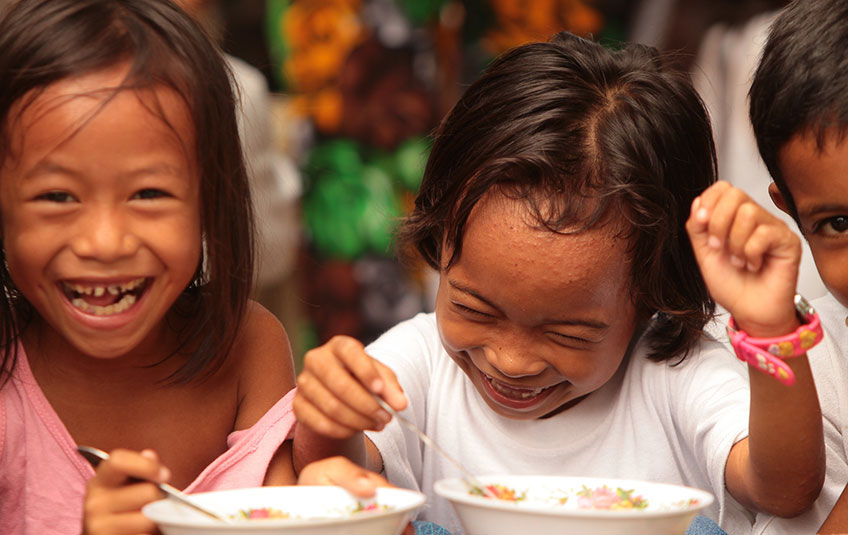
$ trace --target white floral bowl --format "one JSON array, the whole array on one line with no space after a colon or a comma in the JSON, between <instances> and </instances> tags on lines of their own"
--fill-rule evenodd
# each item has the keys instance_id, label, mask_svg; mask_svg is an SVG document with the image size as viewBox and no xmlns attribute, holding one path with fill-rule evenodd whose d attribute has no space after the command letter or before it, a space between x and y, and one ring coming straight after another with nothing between
<instances>
[{"instance_id":1,"label":"white floral bowl","mask_svg":"<svg viewBox=\"0 0 848 535\"><path fill-rule=\"evenodd\" d=\"M254 535L262 533L293 535L399 535L410 520L415 511L427 500L423 494L410 490L394 488L378 488L376 496L369 500L358 499L340 487L328 486L279 486L273 487L250 488L193 494L192 499L199 504L233 519L230 524L217 521L173 500L165 499L147 504L141 512L156 523L163 535ZM289 518L243 518L251 509L255 514L286 515Z\"/></svg>"},{"instance_id":2,"label":"white floral bowl","mask_svg":"<svg viewBox=\"0 0 848 535\"><path fill-rule=\"evenodd\" d=\"M447 479L436 481L434 489L437 494L450 500L466 533L476 535L558 534L579 535L683 535L698 511L711 505L714 500L712 493L688 487L634 480L575 477L492 475L478 477L480 482L490 488L494 486L503 496L497 499L471 493L466 483L459 479Z\"/></svg>"}]
</instances>

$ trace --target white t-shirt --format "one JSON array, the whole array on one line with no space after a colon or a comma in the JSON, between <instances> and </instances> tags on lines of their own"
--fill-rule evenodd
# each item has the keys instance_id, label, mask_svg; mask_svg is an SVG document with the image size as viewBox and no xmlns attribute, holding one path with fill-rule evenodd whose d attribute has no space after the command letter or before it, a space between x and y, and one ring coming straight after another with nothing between
<instances>
[{"instance_id":1,"label":"white t-shirt","mask_svg":"<svg viewBox=\"0 0 848 535\"><path fill-rule=\"evenodd\" d=\"M813 300L812 304L820 316L824 332L824 340L809 351L808 356L818 392L823 418L823 426L826 449L827 473L824 488L811 510L793 519L784 519L766 515L758 515L754 531L758 535L799 535L816 533L828 515L848 481L848 436L841 431L848 426L848 327L846 321L848 309L828 294L820 298Z\"/></svg>"},{"instance_id":2,"label":"white t-shirt","mask_svg":"<svg viewBox=\"0 0 848 535\"><path fill-rule=\"evenodd\" d=\"M532 474L627 478L679 484L710 490L717 500L705 513L733 535L751 532L752 516L725 491L724 470L731 445L748 435L749 387L744 370L721 343L706 339L681 363L674 365L679 359L656 363L647 359L641 342L631 357L608 383L572 408L550 418L528 421L507 419L493 412L441 345L434 314L422 314L393 328L366 348L369 354L388 365L397 375L410 403L404 414L475 474ZM462 531L449 502L435 495L432 484L438 479L460 476L454 466L420 443L413 433L393 421L380 433L367 433L381 453L387 478L396 485L423 491L430 498L418 518L440 524L455 534Z\"/></svg>"}]
</instances>

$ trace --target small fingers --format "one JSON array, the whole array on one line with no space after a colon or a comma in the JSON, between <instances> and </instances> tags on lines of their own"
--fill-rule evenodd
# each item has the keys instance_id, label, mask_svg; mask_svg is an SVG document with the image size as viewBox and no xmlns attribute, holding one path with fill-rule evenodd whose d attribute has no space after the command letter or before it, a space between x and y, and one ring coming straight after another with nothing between
<instances>
[{"instance_id":1,"label":"small fingers","mask_svg":"<svg viewBox=\"0 0 848 535\"><path fill-rule=\"evenodd\" d=\"M776 225L758 225L745 242L744 256L746 260L746 268L752 272L757 272L763 267L767 260L783 259L795 263L800 259L802 246L799 238L781 222Z\"/></svg>"},{"instance_id":2,"label":"small fingers","mask_svg":"<svg viewBox=\"0 0 848 535\"><path fill-rule=\"evenodd\" d=\"M311 404L326 414L328 418L349 427L359 429L381 429L392 417L381 407L373 396L382 395L392 407L406 408L406 399L392 371L366 354L362 343L350 337L336 336L323 346L307 353L304 360L304 370L298 378L298 388Z\"/></svg>"},{"instance_id":3,"label":"small fingers","mask_svg":"<svg viewBox=\"0 0 848 535\"><path fill-rule=\"evenodd\" d=\"M344 336L335 336L326 345L339 359L350 373L370 394L381 394L384 387L383 379L377 367L376 362L366 354L362 343L355 339Z\"/></svg>"},{"instance_id":4,"label":"small fingers","mask_svg":"<svg viewBox=\"0 0 848 535\"><path fill-rule=\"evenodd\" d=\"M369 416L355 410L329 390L316 377L306 374L302 374L297 379L298 391L293 402L293 406L297 419L320 434L334 438L346 438L359 431L366 429L380 430L389 417L372 398L370 400L376 408L374 417ZM376 418L377 410L382 411L385 415L382 419Z\"/></svg>"},{"instance_id":5,"label":"small fingers","mask_svg":"<svg viewBox=\"0 0 848 535\"><path fill-rule=\"evenodd\" d=\"M709 192L714 194L707 198L702 198L702 209L709 213L709 220L707 225L708 245L714 249L720 249L725 246L735 222L739 207L749 199L747 195L737 188L733 188L728 186L720 190L720 195L716 195L716 191Z\"/></svg>"},{"instance_id":6,"label":"small fingers","mask_svg":"<svg viewBox=\"0 0 848 535\"><path fill-rule=\"evenodd\" d=\"M730 263L740 269L748 269L755 272L754 265L757 270L762 263L762 255L766 250L759 247L760 243L751 243L752 237L759 227L761 218L759 212L760 208L752 202L744 202L737 207L732 226L729 230L725 245L730 254Z\"/></svg>"},{"instance_id":7,"label":"small fingers","mask_svg":"<svg viewBox=\"0 0 848 535\"><path fill-rule=\"evenodd\" d=\"M379 408L374 400L371 392L364 386L363 381L369 381L369 377L378 378L370 380L372 384L379 381L379 374L371 359L364 351L362 344L352 338L337 336L324 345L307 353L304 358L304 370L298 380L298 389L314 385L304 384L304 380L320 382L330 394L344 400L348 405L362 413L374 413ZM327 394L316 390L313 395Z\"/></svg>"},{"instance_id":8,"label":"small fingers","mask_svg":"<svg viewBox=\"0 0 848 535\"><path fill-rule=\"evenodd\" d=\"M363 468L344 457L336 456L311 463L302 470L298 481L299 485L339 485L357 496L366 497L374 496L377 487L384 486L391 486L385 479L378 474Z\"/></svg>"},{"instance_id":9,"label":"small fingers","mask_svg":"<svg viewBox=\"0 0 848 535\"><path fill-rule=\"evenodd\" d=\"M117 513L136 512L148 503L162 498L162 492L155 484L148 482L141 482L121 487L108 489L95 486L89 486L85 504L86 515L93 518Z\"/></svg>"},{"instance_id":10,"label":"small fingers","mask_svg":"<svg viewBox=\"0 0 848 535\"><path fill-rule=\"evenodd\" d=\"M387 366L377 361L374 361L377 368L381 376L384 387L381 396L391 407L397 411L401 411L407 408L408 402L402 387L399 382L394 372Z\"/></svg>"},{"instance_id":11,"label":"small fingers","mask_svg":"<svg viewBox=\"0 0 848 535\"><path fill-rule=\"evenodd\" d=\"M157 533L155 524L139 512L147 503L163 498L157 484L146 481L130 483L136 477L150 478L163 476L162 468L155 453L149 452L142 454L125 450L115 450L109 459L100 463L94 477L89 480L84 505L84 533L88 535Z\"/></svg>"},{"instance_id":12,"label":"small fingers","mask_svg":"<svg viewBox=\"0 0 848 535\"><path fill-rule=\"evenodd\" d=\"M778 229L773 229L775 223L779 221L766 210L754 202L743 191L724 182L718 182L693 201L692 212L687 227L691 234L700 234L699 238L709 249L727 255L728 261L737 268L756 272L762 265L765 254L770 251L770 246L785 238ZM755 236L759 236L754 242L749 243Z\"/></svg>"},{"instance_id":13,"label":"small fingers","mask_svg":"<svg viewBox=\"0 0 848 535\"><path fill-rule=\"evenodd\" d=\"M170 477L170 471L161 464L156 453L151 450L146 450L139 452L122 449L116 449L110 453L109 459L102 461L98 466L95 473L96 483L102 486L115 487L123 485L133 478L158 482L168 481Z\"/></svg>"}]
</instances>

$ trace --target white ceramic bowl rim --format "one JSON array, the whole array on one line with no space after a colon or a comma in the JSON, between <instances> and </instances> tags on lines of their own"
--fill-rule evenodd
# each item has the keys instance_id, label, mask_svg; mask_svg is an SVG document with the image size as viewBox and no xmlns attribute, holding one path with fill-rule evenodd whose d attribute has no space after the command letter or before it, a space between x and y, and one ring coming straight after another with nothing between
<instances>
[{"instance_id":1,"label":"white ceramic bowl rim","mask_svg":"<svg viewBox=\"0 0 848 535\"><path fill-rule=\"evenodd\" d=\"M697 488L638 480L589 477L568 477L533 475L520 476L514 475L485 475L476 477L482 484L504 484L510 487L514 487L542 482L550 486L583 485L593 488L605 485L611 488L619 488L634 489L638 493L648 489L669 491L679 493L682 500L698 499L697 505L655 509L625 510L585 509L562 508L543 504L521 503L469 494L467 484L460 478L441 479L435 482L434 491L439 495L452 501L480 507L505 511L513 511L518 514L539 514L548 516L602 518L606 520L640 518L663 517L682 514L703 509L710 506L714 501L712 493Z\"/></svg>"},{"instance_id":2,"label":"white ceramic bowl rim","mask_svg":"<svg viewBox=\"0 0 848 535\"><path fill-rule=\"evenodd\" d=\"M240 529L257 529L266 530L273 527L321 526L367 522L379 516L386 516L406 513L419 507L426 502L426 496L419 492L407 489L380 486L374 499L392 507L390 509L369 511L365 513L340 516L275 519L238 520L230 524L223 523L199 516L186 506L173 502L167 505L168 498L149 503L142 508L142 513L156 523L164 526L201 528L205 531L231 531L235 525ZM261 494L269 494L293 492L304 494L315 494L318 500L320 495L330 496L348 493L339 486L307 486L263 487L259 488L226 490L192 494L191 498L201 504L211 505L210 501L233 495L237 496L246 492ZM173 514L174 509L170 505L187 512L186 516ZM225 508L217 507L225 514L234 514ZM368 500L350 496L353 501L366 501ZM266 507L262 503L257 503L257 508ZM235 509L247 509L243 505Z\"/></svg>"}]
</instances>

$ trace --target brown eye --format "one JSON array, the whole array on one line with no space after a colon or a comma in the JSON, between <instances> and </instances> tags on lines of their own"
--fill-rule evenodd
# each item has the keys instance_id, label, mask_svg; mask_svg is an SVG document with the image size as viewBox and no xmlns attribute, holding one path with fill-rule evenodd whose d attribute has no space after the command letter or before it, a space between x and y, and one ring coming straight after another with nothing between
<instances>
[{"instance_id":1,"label":"brown eye","mask_svg":"<svg viewBox=\"0 0 848 535\"><path fill-rule=\"evenodd\" d=\"M823 220L818 227L825 236L836 236L848 232L848 216L840 215Z\"/></svg>"},{"instance_id":2,"label":"brown eye","mask_svg":"<svg viewBox=\"0 0 848 535\"><path fill-rule=\"evenodd\" d=\"M847 231L848 231L848 216L840 216L833 219L830 224L832 228L836 231L841 233Z\"/></svg>"}]
</instances>

